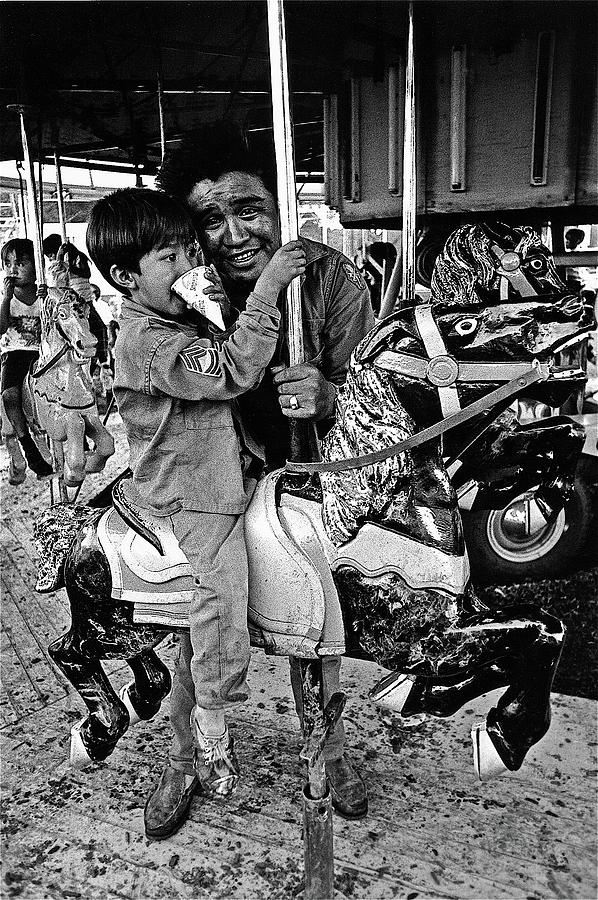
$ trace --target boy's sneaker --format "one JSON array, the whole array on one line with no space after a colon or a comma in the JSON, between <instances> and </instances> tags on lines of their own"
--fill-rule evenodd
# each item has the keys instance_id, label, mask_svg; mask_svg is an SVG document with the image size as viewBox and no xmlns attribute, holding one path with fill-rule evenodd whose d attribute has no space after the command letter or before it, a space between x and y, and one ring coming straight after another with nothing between
<instances>
[{"instance_id":1,"label":"boy's sneaker","mask_svg":"<svg viewBox=\"0 0 598 900\"><path fill-rule=\"evenodd\" d=\"M224 732L218 737L209 737L203 734L193 711L191 715L191 728L196 748L194 765L196 773L205 792L216 795L223 796L230 795L238 783L240 771L237 759L234 750L234 742L225 725Z\"/></svg>"}]
</instances>

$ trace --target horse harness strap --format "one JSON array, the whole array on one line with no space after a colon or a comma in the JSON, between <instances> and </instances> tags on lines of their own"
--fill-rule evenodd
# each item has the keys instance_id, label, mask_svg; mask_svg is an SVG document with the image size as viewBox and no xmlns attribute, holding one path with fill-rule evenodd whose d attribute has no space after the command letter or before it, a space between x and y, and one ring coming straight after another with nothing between
<instances>
[{"instance_id":1,"label":"horse harness strap","mask_svg":"<svg viewBox=\"0 0 598 900\"><path fill-rule=\"evenodd\" d=\"M529 371L530 364L509 362L496 363L489 362L463 363L454 360L456 367L455 382L460 383L483 382L500 382L520 377ZM427 380L436 385L433 379L438 374L430 366L430 361L395 351L383 351L375 360L375 367L395 373L415 378L419 380Z\"/></svg>"},{"instance_id":2,"label":"horse harness strap","mask_svg":"<svg viewBox=\"0 0 598 900\"><path fill-rule=\"evenodd\" d=\"M43 375L51 368L67 353L70 348L67 342L61 349L37 370L31 373L32 378L36 379Z\"/></svg>"},{"instance_id":3,"label":"horse harness strap","mask_svg":"<svg viewBox=\"0 0 598 900\"><path fill-rule=\"evenodd\" d=\"M508 293L509 283L522 297L538 295L536 291L527 278L521 267L521 255L515 251L505 251L496 244L492 244L491 249L498 262L496 270L501 277L500 286L500 297L503 301L508 299Z\"/></svg>"},{"instance_id":4,"label":"horse harness strap","mask_svg":"<svg viewBox=\"0 0 598 900\"><path fill-rule=\"evenodd\" d=\"M459 411L461 407L455 382L458 374L458 365L456 360L448 353L441 334L434 320L431 305L423 305L415 308L414 314L417 327L429 360L426 373L427 379L437 387L442 412L445 418Z\"/></svg>"},{"instance_id":5,"label":"horse harness strap","mask_svg":"<svg viewBox=\"0 0 598 900\"><path fill-rule=\"evenodd\" d=\"M410 450L436 439L451 430L492 407L504 402L537 382L546 380L548 376L548 368L535 361L528 371L452 415L406 439L381 450L346 460L339 460L328 462L302 463L298 462L286 462L286 471L294 473L335 472L358 468L376 463Z\"/></svg>"}]
</instances>

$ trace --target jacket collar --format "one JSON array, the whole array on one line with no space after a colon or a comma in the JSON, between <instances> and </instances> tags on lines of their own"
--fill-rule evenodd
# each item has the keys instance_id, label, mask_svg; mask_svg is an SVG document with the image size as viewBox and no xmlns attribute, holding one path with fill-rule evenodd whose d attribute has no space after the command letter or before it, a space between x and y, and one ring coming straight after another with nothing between
<instances>
[{"instance_id":1,"label":"jacket collar","mask_svg":"<svg viewBox=\"0 0 598 900\"><path fill-rule=\"evenodd\" d=\"M309 239L301 237L300 239L304 246L306 255L306 264L308 265L316 261L329 255L330 248L325 245L312 241Z\"/></svg>"}]
</instances>

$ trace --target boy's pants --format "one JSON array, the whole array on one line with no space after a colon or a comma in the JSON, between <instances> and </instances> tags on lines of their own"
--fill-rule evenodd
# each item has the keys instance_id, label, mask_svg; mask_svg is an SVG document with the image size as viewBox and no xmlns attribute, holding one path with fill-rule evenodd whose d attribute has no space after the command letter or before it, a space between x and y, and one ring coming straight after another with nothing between
<instances>
[{"instance_id":1,"label":"boy's pants","mask_svg":"<svg viewBox=\"0 0 598 900\"><path fill-rule=\"evenodd\" d=\"M184 510L171 516L174 531L194 573L195 589L189 616L190 631L181 635L179 656L176 667L171 698L171 721L175 735L171 756L171 766L193 775L193 750L189 719L194 704L207 709L221 709L246 700L249 695L246 679L250 656L247 622L248 568L244 532L243 515L225 515Z\"/></svg>"}]
</instances>

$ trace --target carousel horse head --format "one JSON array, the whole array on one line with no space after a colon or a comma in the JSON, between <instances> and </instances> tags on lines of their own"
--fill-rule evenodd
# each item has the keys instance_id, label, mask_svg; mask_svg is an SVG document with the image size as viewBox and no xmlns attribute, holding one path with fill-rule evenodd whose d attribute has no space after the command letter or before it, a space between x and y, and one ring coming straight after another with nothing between
<instances>
[{"instance_id":1,"label":"carousel horse head","mask_svg":"<svg viewBox=\"0 0 598 900\"><path fill-rule=\"evenodd\" d=\"M439 420L445 419L504 384L539 367L543 378L530 389L530 397L559 406L585 378L582 370L570 369L560 372L555 359L561 349L583 340L593 323L593 316L578 295L571 295L557 274L550 254L530 228L489 227L479 224L459 228L450 236L433 272L431 304L407 307L379 323L353 352L345 386L339 394L336 425L325 440L325 457L334 460L356 456L356 447L375 450L404 439ZM407 482L413 474L413 455L401 453L378 464L344 472L321 473L324 490L324 514L332 539L339 544L354 535L362 521L396 502L397 485L408 496Z\"/></svg>"},{"instance_id":2,"label":"carousel horse head","mask_svg":"<svg viewBox=\"0 0 598 900\"><path fill-rule=\"evenodd\" d=\"M530 226L512 227L499 223L489 224L477 223L458 228L448 238L444 248L436 259L431 284L433 303L439 301L461 305L471 303L479 305L496 302L488 297L498 293L503 300L514 297L551 295L566 293L566 286L558 276L550 250L543 243Z\"/></svg>"},{"instance_id":3,"label":"carousel horse head","mask_svg":"<svg viewBox=\"0 0 598 900\"><path fill-rule=\"evenodd\" d=\"M58 346L67 348L70 361L78 365L83 365L95 356L97 340L91 332L89 325L89 308L86 302L73 290L69 288L65 290L50 288L45 303L45 332L49 346L54 349Z\"/></svg>"}]
</instances>

